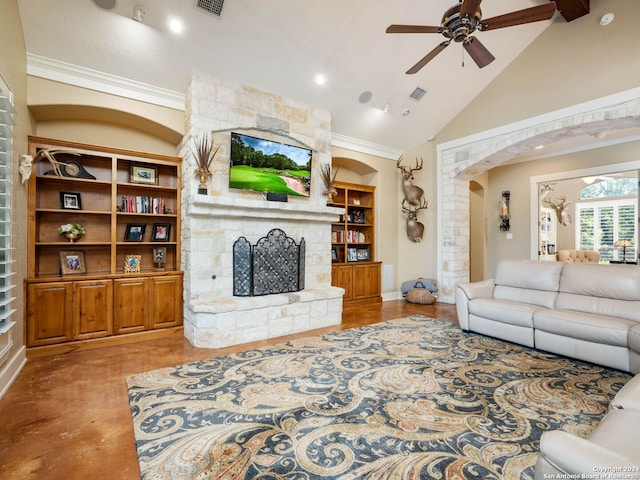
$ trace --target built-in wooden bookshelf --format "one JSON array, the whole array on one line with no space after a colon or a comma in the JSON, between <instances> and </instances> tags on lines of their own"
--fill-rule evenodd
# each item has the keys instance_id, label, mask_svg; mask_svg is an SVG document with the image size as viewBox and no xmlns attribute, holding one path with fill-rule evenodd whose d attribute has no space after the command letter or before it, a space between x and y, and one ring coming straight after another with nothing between
<instances>
[{"instance_id":1,"label":"built-in wooden bookshelf","mask_svg":"<svg viewBox=\"0 0 640 480\"><path fill-rule=\"evenodd\" d=\"M28 182L28 276L25 281L27 340L28 352L34 356L40 351L56 353L68 348L76 349L98 339L104 344L107 337L118 337L117 342L122 344L124 335L179 327L182 323L182 273L180 269L180 158L36 137L29 137L30 155L38 159L41 151L53 152L54 162L45 156L35 164ZM79 222L87 231L73 243L57 233L59 226Z\"/></svg>"},{"instance_id":2,"label":"built-in wooden bookshelf","mask_svg":"<svg viewBox=\"0 0 640 480\"><path fill-rule=\"evenodd\" d=\"M331 206L344 208L344 212L341 216L340 221L332 224L331 232L332 238L332 285L345 288L344 307L354 306L365 303L381 302L381 262L375 261L375 187L342 182L335 182L334 187L338 193L332 200Z\"/></svg>"}]
</instances>

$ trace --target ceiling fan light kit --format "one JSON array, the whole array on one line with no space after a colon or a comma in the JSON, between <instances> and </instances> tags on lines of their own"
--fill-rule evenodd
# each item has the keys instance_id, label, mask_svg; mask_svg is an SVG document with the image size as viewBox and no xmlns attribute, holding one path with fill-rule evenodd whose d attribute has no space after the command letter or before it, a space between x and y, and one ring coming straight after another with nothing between
<instances>
[{"instance_id":1,"label":"ceiling fan light kit","mask_svg":"<svg viewBox=\"0 0 640 480\"><path fill-rule=\"evenodd\" d=\"M545 4L509 13L483 20L480 5L482 0L464 0L446 10L442 18L440 26L406 25L393 24L386 29L386 33L435 33L443 35L446 39L433 49L406 72L408 74L415 74L447 47L450 45L451 41L462 44L465 50L474 61L480 69L492 63L496 59L483 44L471 34L477 31L491 30L552 19L557 5L552 1Z\"/></svg>"}]
</instances>

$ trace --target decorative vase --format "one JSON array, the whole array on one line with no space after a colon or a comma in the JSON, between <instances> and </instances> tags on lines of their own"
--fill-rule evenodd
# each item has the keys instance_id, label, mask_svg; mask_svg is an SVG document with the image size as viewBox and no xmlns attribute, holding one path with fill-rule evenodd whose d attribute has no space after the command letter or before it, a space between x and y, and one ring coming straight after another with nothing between
<instances>
[{"instance_id":1,"label":"decorative vase","mask_svg":"<svg viewBox=\"0 0 640 480\"><path fill-rule=\"evenodd\" d=\"M73 233L69 232L66 232L63 234L65 238L66 238L72 243L81 238L82 236L82 234Z\"/></svg>"},{"instance_id":2,"label":"decorative vase","mask_svg":"<svg viewBox=\"0 0 640 480\"><path fill-rule=\"evenodd\" d=\"M207 175L205 174L200 174L198 175L200 183L198 189L198 194L204 194L206 195L208 193L206 181L207 179Z\"/></svg>"}]
</instances>

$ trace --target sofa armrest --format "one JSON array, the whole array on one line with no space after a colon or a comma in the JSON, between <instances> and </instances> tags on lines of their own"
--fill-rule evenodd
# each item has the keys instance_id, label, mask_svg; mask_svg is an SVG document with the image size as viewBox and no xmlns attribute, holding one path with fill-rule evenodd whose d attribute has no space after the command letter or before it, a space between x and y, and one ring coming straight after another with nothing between
<instances>
[{"instance_id":1,"label":"sofa armrest","mask_svg":"<svg viewBox=\"0 0 640 480\"><path fill-rule=\"evenodd\" d=\"M473 299L482 297L487 298L492 298L495 284L493 279L489 279L483 281L463 284L459 284L456 289L456 307L459 325L463 330L468 331L469 329L469 301Z\"/></svg>"},{"instance_id":2,"label":"sofa armrest","mask_svg":"<svg viewBox=\"0 0 640 480\"><path fill-rule=\"evenodd\" d=\"M605 470L613 468L628 468L636 466L632 461L616 452L601 446L588 440L563 431L544 432L541 438L540 445L541 452L535 467L535 479L550 478L549 475L566 474L578 474L591 475L613 470Z\"/></svg>"}]
</instances>

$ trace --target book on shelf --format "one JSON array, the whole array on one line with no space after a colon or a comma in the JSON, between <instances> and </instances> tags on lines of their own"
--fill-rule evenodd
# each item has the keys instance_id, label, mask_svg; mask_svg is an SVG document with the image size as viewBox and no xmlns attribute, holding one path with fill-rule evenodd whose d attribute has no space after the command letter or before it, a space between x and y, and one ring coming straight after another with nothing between
<instances>
[{"instance_id":1,"label":"book on shelf","mask_svg":"<svg viewBox=\"0 0 640 480\"><path fill-rule=\"evenodd\" d=\"M137 213L160 214L166 213L166 208L164 198L158 197L140 196L122 195L121 211L128 213Z\"/></svg>"}]
</instances>

